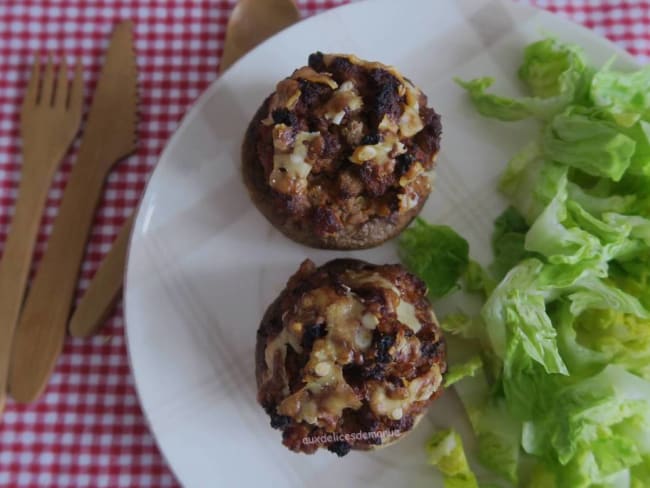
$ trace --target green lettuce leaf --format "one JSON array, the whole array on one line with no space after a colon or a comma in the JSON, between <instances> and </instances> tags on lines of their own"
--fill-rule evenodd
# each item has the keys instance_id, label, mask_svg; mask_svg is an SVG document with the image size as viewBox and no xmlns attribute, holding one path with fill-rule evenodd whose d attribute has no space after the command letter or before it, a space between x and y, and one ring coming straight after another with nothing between
<instances>
[{"instance_id":1,"label":"green lettuce leaf","mask_svg":"<svg viewBox=\"0 0 650 488\"><path fill-rule=\"evenodd\" d=\"M650 454L643 457L642 462L632 467L631 472L631 481L630 488L647 488L648 484L648 480L650 480Z\"/></svg>"},{"instance_id":2,"label":"green lettuce leaf","mask_svg":"<svg viewBox=\"0 0 650 488\"><path fill-rule=\"evenodd\" d=\"M522 437L522 445L526 452L545 458L550 462L558 462L562 467L574 462L582 463L581 454L585 449L592 454L595 463L589 477L593 483L640 462L640 444L634 439L620 434L617 429L623 422L638 420L639 416L647 415L650 404L650 382L628 372L622 366L610 365L600 372L578 382L573 381L569 378L560 379L560 385L554 384L546 393L552 407L538 413L536 417L524 423Z\"/></svg>"},{"instance_id":3,"label":"green lettuce leaf","mask_svg":"<svg viewBox=\"0 0 650 488\"><path fill-rule=\"evenodd\" d=\"M475 433L478 434L481 429L481 419L483 415L485 406L490 400L490 387L488 383L485 370L477 370L476 374L470 376L466 376L463 380L454 384L454 388L463 405Z\"/></svg>"},{"instance_id":4,"label":"green lettuce leaf","mask_svg":"<svg viewBox=\"0 0 650 488\"><path fill-rule=\"evenodd\" d=\"M492 239L492 247L494 259L489 269L492 274L497 280L501 280L509 270L522 260L531 257L535 257L535 254L525 249L525 237L529 227L524 218L514 207L508 207L495 221Z\"/></svg>"},{"instance_id":5,"label":"green lettuce leaf","mask_svg":"<svg viewBox=\"0 0 650 488\"><path fill-rule=\"evenodd\" d=\"M490 294L496 285L495 281L489 274L486 269L477 262L470 259L465 276L466 287L469 292L481 292L486 296Z\"/></svg>"},{"instance_id":6,"label":"green lettuce leaf","mask_svg":"<svg viewBox=\"0 0 650 488\"><path fill-rule=\"evenodd\" d=\"M474 376L483 366L480 356L474 356L469 360L461 364L451 365L445 376L445 381L444 386L448 388L464 378Z\"/></svg>"},{"instance_id":7,"label":"green lettuce leaf","mask_svg":"<svg viewBox=\"0 0 650 488\"><path fill-rule=\"evenodd\" d=\"M610 277L613 282L624 291L637 298L646 310L650 310L650 253L646 253L645 255L629 261L612 263L610 265Z\"/></svg>"},{"instance_id":8,"label":"green lettuce leaf","mask_svg":"<svg viewBox=\"0 0 650 488\"><path fill-rule=\"evenodd\" d=\"M636 142L622 132L612 123L600 120L585 111L575 109L566 111L554 117L544 131L542 146L544 155L551 160L562 163L591 175L609 178L618 182L629 167L636 148Z\"/></svg>"},{"instance_id":9,"label":"green lettuce leaf","mask_svg":"<svg viewBox=\"0 0 650 488\"><path fill-rule=\"evenodd\" d=\"M507 274L488 299L482 310L482 314L491 344L496 354L507 362L509 354L513 351L512 343L515 342L522 347L531 358L544 366L548 373L568 374L568 372L559 354L556 341L556 332L546 311L545 301L548 290L536 283L544 266L542 262L536 259L527 259L518 264Z\"/></svg>"},{"instance_id":10,"label":"green lettuce leaf","mask_svg":"<svg viewBox=\"0 0 650 488\"><path fill-rule=\"evenodd\" d=\"M446 381L454 387L468 415L478 442L478 457L481 463L510 484L535 488L642 488L650 484L650 67L627 74L588 66L579 49L548 39L527 46L518 76L530 91L530 97L508 98L486 92L493 80L484 78L459 83L467 90L478 111L486 116L509 121L533 117L543 124L542 132L509 160L498 186L511 205L496 219L492 242L494 260L488 269L496 284L478 263L468 263L465 276L468 291L481 291L487 296L479 317L459 311L447 316L442 322L448 341L450 371Z\"/></svg>"},{"instance_id":11,"label":"green lettuce leaf","mask_svg":"<svg viewBox=\"0 0 650 488\"><path fill-rule=\"evenodd\" d=\"M556 470L550 468L544 462L536 462L530 471L529 478L526 485L526 488L558 488Z\"/></svg>"},{"instance_id":12,"label":"green lettuce leaf","mask_svg":"<svg viewBox=\"0 0 650 488\"><path fill-rule=\"evenodd\" d=\"M448 333L459 336L465 339L477 339L481 337L482 333L481 329L482 325L477 318L468 315L462 312L453 312L446 315L440 323L441 328Z\"/></svg>"},{"instance_id":13,"label":"green lettuce leaf","mask_svg":"<svg viewBox=\"0 0 650 488\"><path fill-rule=\"evenodd\" d=\"M515 210L524 217L529 227L557 193L558 186L567 173L567 167L545 160L542 154L540 145L536 142L525 146L510 160L499 182L499 188L502 193L507 196Z\"/></svg>"},{"instance_id":14,"label":"green lettuce leaf","mask_svg":"<svg viewBox=\"0 0 650 488\"><path fill-rule=\"evenodd\" d=\"M494 82L493 78L486 77L465 81L456 78L455 81L469 93L470 97L478 112L485 116L507 121L515 121L533 116L548 119L565 108L585 91L580 85L587 85L591 77L585 70L586 64L579 48L561 43L551 39L547 39L529 45L524 51L524 61L519 71L519 77L529 88L533 97L510 98L485 92Z\"/></svg>"},{"instance_id":15,"label":"green lettuce leaf","mask_svg":"<svg viewBox=\"0 0 650 488\"><path fill-rule=\"evenodd\" d=\"M624 131L627 136L634 140L636 144L635 151L632 157L629 169L628 170L630 174L637 175L650 176L650 123L642 120L641 120L630 128Z\"/></svg>"},{"instance_id":16,"label":"green lettuce leaf","mask_svg":"<svg viewBox=\"0 0 650 488\"><path fill-rule=\"evenodd\" d=\"M594 106L598 107L607 112L616 123L624 127L630 127L641 119L650 120L650 67L646 67L637 71L626 73L610 70L607 65L593 76L590 93Z\"/></svg>"},{"instance_id":17,"label":"green lettuce leaf","mask_svg":"<svg viewBox=\"0 0 650 488\"><path fill-rule=\"evenodd\" d=\"M637 298L616 287L604 280L594 277L590 277L581 281L577 291L571 293L568 298L571 302L570 308L572 315L577 315L590 308L617 311L624 313L629 313L641 318L650 318L650 313L643 306Z\"/></svg>"},{"instance_id":18,"label":"green lettuce leaf","mask_svg":"<svg viewBox=\"0 0 650 488\"><path fill-rule=\"evenodd\" d=\"M561 263L574 264L580 261L597 258L601 248L599 240L588 232L579 227L568 227L564 223L568 215L566 204L568 194L567 187L567 179L565 175L559 182L556 195L551 201L531 227L525 238L525 249L545 255L551 263Z\"/></svg>"},{"instance_id":19,"label":"green lettuce leaf","mask_svg":"<svg viewBox=\"0 0 650 488\"><path fill-rule=\"evenodd\" d=\"M450 227L442 225L432 225L418 217L411 226L400 235L398 250L400 258L405 264L409 270L419 276L427 285L430 296L434 298L441 297L458 288L458 283L460 278L466 270L469 262L469 244Z\"/></svg>"},{"instance_id":20,"label":"green lettuce leaf","mask_svg":"<svg viewBox=\"0 0 650 488\"><path fill-rule=\"evenodd\" d=\"M554 39L548 38L529 44L523 51L524 60L518 72L519 78L527 84L534 97L549 98L565 94L574 94L576 86L581 79L586 67L586 63L581 50L578 46L561 43Z\"/></svg>"},{"instance_id":21,"label":"green lettuce leaf","mask_svg":"<svg viewBox=\"0 0 650 488\"><path fill-rule=\"evenodd\" d=\"M616 227L621 229L621 231L628 230L630 237L636 239L646 248L650 248L650 219L645 218L637 215L624 215L618 214L611 212L613 213L608 213L603 216L604 219L610 227Z\"/></svg>"},{"instance_id":22,"label":"green lettuce leaf","mask_svg":"<svg viewBox=\"0 0 650 488\"><path fill-rule=\"evenodd\" d=\"M574 202L581 206L584 210L598 217L606 212L629 213L634 213L633 206L638 198L632 194L628 195L610 194L607 196L601 196L595 195L590 191L570 181L569 182L567 188L569 195L569 200Z\"/></svg>"},{"instance_id":23,"label":"green lettuce leaf","mask_svg":"<svg viewBox=\"0 0 650 488\"><path fill-rule=\"evenodd\" d=\"M485 116L499 119L505 121L515 121L527 118L534 114L534 104L533 99L518 99L505 97L484 92L494 83L494 79L490 77L483 77L467 81L455 78L456 83L466 90L467 90L474 105L478 112Z\"/></svg>"},{"instance_id":24,"label":"green lettuce leaf","mask_svg":"<svg viewBox=\"0 0 650 488\"><path fill-rule=\"evenodd\" d=\"M478 457L481 464L499 474L512 483L517 483L518 475L517 471L520 453L521 423L511 417L503 400L492 400L484 407L478 422L477 434L478 440Z\"/></svg>"},{"instance_id":25,"label":"green lettuce leaf","mask_svg":"<svg viewBox=\"0 0 650 488\"><path fill-rule=\"evenodd\" d=\"M650 319L611 309L590 308L585 310L576 317L570 312L558 316L558 341L561 353L572 373L586 374L609 364L619 364L635 374L650 380Z\"/></svg>"},{"instance_id":26,"label":"green lettuce leaf","mask_svg":"<svg viewBox=\"0 0 650 488\"><path fill-rule=\"evenodd\" d=\"M429 440L426 447L428 454L428 463L436 467L444 475L444 488L478 488L478 483L475 476L470 467L465 454L462 440L459 434L451 429L445 429L438 432Z\"/></svg>"}]
</instances>

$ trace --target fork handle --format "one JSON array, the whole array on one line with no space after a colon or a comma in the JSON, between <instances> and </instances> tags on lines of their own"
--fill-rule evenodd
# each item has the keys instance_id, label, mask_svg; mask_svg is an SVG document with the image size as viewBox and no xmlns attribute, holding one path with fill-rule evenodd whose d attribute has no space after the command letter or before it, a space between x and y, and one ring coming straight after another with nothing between
<instances>
[{"instance_id":1,"label":"fork handle","mask_svg":"<svg viewBox=\"0 0 650 488\"><path fill-rule=\"evenodd\" d=\"M86 149L82 143L77 160L70 176L48 245L26 300L15 335L10 368L9 392L18 402L29 402L35 400L43 391L63 346L68 318L75 291L77 278L95 211L100 199L106 173L99 170L104 158L99 152Z\"/></svg>"},{"instance_id":2,"label":"fork handle","mask_svg":"<svg viewBox=\"0 0 650 488\"><path fill-rule=\"evenodd\" d=\"M54 174L55 164L64 155L47 153L31 146L23 149L23 170L13 217L0 264L0 413L3 411L7 389L8 373L12 342L15 328L18 321L30 270L31 259L36 241L42 212L46 202L49 185Z\"/></svg>"}]
</instances>

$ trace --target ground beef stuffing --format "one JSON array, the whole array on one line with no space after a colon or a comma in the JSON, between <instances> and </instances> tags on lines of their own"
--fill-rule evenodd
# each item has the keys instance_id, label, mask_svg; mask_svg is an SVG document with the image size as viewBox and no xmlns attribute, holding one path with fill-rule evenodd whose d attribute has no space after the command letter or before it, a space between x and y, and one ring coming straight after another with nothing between
<instances>
[{"instance_id":1,"label":"ground beef stuffing","mask_svg":"<svg viewBox=\"0 0 650 488\"><path fill-rule=\"evenodd\" d=\"M313 453L321 447L343 457L352 449L367 450L385 445L400 438L412 429L427 407L441 393L443 375L446 370L445 347L435 316L427 299L425 285L399 265L376 266L358 260L338 259L318 268L309 260L304 262L275 302L268 308L258 331L256 353L258 400L269 416L271 427L282 431L283 444L295 452Z\"/></svg>"}]
</instances>

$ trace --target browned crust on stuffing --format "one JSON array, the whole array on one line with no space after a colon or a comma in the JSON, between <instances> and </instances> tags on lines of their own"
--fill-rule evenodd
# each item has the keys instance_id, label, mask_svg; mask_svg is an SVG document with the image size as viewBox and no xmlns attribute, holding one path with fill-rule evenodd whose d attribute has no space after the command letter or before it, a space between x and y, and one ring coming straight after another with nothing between
<instances>
[{"instance_id":1,"label":"browned crust on stuffing","mask_svg":"<svg viewBox=\"0 0 650 488\"><path fill-rule=\"evenodd\" d=\"M273 424L278 404L277 392L265 386L264 375L268 372L265 353L268 344L281 333L285 326L284 319L289 310L295 310L300 299L306 292L337 282L346 271L368 270L379 273L381 277L395 276L398 281L394 281L400 290L409 289L408 299L416 308L421 319L425 311L431 312L431 318L423 321L423 329L415 334L421 342L422 352L427 345L430 352L418 358L419 366L403 377L408 380L422 375L421 368L426 364L438 365L441 374L446 373L445 342L438 324L427 300L425 286L419 279L407 272L400 265L386 266L376 266L354 259L336 259L318 268L309 260L303 262L300 268L289 280L286 287L266 311L257 332L257 341L255 354L258 400L270 416ZM416 401L400 421L393 421L377 416L370 411L367 404L357 411L352 411L341 419L334 431L289 419L282 428L284 444L293 451L311 453L322 447L332 450L330 445L304 445L299 440L306 436L316 436L334 432L345 433L350 426L369 428L366 422L371 422L374 430L400 429L400 434L377 444L370 442L353 442L345 449L372 450L388 446L401 439L413 429L425 414L427 407L444 391L441 385L427 400ZM383 363L382 370L388 371L401 364L371 358L377 349L371 349L362 364L369 367ZM311 352L308 347L301 356L304 360L310 356ZM384 333L385 322L377 327ZM369 284L371 297L373 287ZM384 376L383 383L389 376Z\"/></svg>"},{"instance_id":2,"label":"browned crust on stuffing","mask_svg":"<svg viewBox=\"0 0 650 488\"><path fill-rule=\"evenodd\" d=\"M261 122L267 115L270 99L270 95L258 110L247 129L242 147L242 167L243 179L254 204L273 226L289 238L295 241L314 248L346 250L363 249L374 247L395 237L418 215L428 198L429 194L421 195L416 205L410 211L387 217L375 217L356 228L343 228L334 234L322 236L317 235L304 219L294 220L279 212L275 203L277 196L266 180L264 169L257 153L257 146L258 134Z\"/></svg>"}]
</instances>

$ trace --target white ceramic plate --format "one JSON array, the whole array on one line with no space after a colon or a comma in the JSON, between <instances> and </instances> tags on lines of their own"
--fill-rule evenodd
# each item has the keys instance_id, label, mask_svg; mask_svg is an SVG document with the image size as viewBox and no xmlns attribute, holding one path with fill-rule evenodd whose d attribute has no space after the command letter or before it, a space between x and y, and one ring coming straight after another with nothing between
<instances>
[{"instance_id":1,"label":"white ceramic plate","mask_svg":"<svg viewBox=\"0 0 650 488\"><path fill-rule=\"evenodd\" d=\"M352 453L341 459L325 451L312 456L293 454L281 445L280 433L269 428L268 417L257 404L254 371L255 333L264 310L302 260L309 257L318 264L348 254L376 263L397 262L394 242L369 251L346 253L318 251L293 243L272 228L250 202L239 174L239 148L248 121L277 81L305 63L311 51L349 52L396 66L426 92L433 107L442 115L444 133L435 191L422 213L429 221L449 223L470 241L472 256L485 263L490 260L489 240L493 219L505 206L495 189L497 177L509 156L532 135L533 127L525 123L505 124L479 118L451 77L496 76L498 91L517 92L515 75L524 45L546 33L583 45L593 62L600 63L619 52L621 65L634 66L631 58L589 31L545 13L504 0L408 0L378 0L353 4L304 21L266 42L234 66L201 97L169 143L148 186L132 237L125 296L128 345L139 397L161 449L184 486L226 487L441 486L439 477L426 463L423 444L436 425L453 425L467 433L465 417L453 394L445 394L411 436L394 446L372 453ZM439 315L454 304L436 304Z\"/></svg>"}]
</instances>

